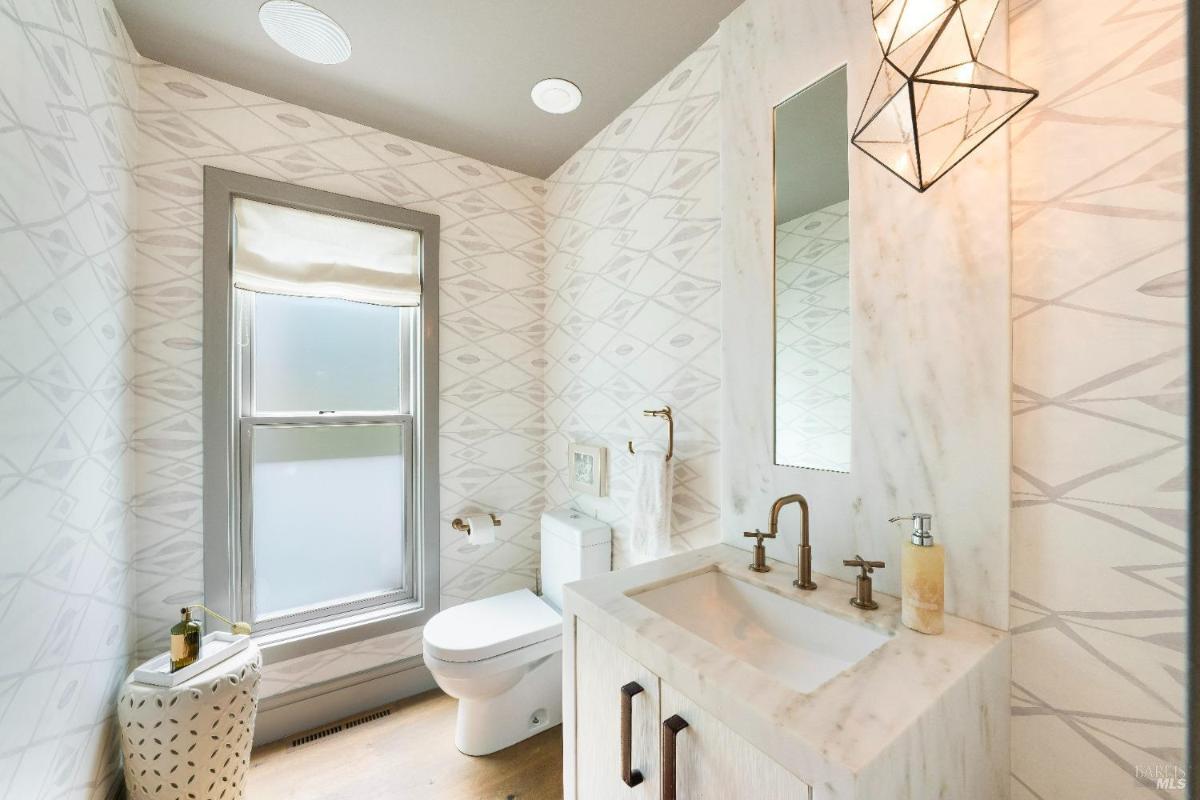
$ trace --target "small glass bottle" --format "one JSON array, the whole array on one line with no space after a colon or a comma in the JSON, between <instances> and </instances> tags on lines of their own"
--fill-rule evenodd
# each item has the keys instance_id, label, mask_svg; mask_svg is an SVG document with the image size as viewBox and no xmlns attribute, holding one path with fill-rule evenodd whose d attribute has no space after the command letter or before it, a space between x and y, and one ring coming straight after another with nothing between
<instances>
[{"instance_id":1,"label":"small glass bottle","mask_svg":"<svg viewBox=\"0 0 1200 800\"><path fill-rule=\"evenodd\" d=\"M188 666L198 660L200 649L201 625L191 618L191 608L185 607L181 609L182 617L180 622L171 628L170 647L170 655L171 671L175 672Z\"/></svg>"}]
</instances>

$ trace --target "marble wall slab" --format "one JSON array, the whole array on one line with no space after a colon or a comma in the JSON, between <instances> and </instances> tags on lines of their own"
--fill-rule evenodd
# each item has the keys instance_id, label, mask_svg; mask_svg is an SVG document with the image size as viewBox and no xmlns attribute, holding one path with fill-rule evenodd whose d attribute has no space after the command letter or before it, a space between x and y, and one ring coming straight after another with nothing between
<instances>
[{"instance_id":1,"label":"marble wall slab","mask_svg":"<svg viewBox=\"0 0 1200 800\"><path fill-rule=\"evenodd\" d=\"M130 508L134 493L133 414L134 247L137 84L135 74L136 53L110 0L0 1L0 797L27 800L80 800L110 797L121 779L114 703L134 650L135 525Z\"/></svg>"},{"instance_id":2,"label":"marble wall slab","mask_svg":"<svg viewBox=\"0 0 1200 800\"><path fill-rule=\"evenodd\" d=\"M772 107L843 64L847 64L852 130L881 58L866 0L748 0L722 23L723 369L722 534L743 547L742 531L765 527L772 500L798 490L811 500L816 569L843 575L841 559L857 553L889 563L876 577L877 590L897 594L903 529L886 522L889 516L918 510L933 513L936 534L947 549L947 607L953 613L1000 628L1008 626L1008 478L1010 467L1010 284L1008 151L1005 134L998 135L922 196L855 150L850 151L850 215L852 334L852 462L849 476L773 465L772 452ZM800 523L790 510L769 555L794 563ZM987 60L1004 69L1007 32L1002 13L989 38Z\"/></svg>"}]
</instances>

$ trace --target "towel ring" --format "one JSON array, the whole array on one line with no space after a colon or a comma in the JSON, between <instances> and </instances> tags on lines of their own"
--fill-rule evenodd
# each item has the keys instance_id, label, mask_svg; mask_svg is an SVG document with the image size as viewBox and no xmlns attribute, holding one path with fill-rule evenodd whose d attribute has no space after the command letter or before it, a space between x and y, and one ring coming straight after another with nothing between
<instances>
[{"instance_id":1,"label":"towel ring","mask_svg":"<svg viewBox=\"0 0 1200 800\"><path fill-rule=\"evenodd\" d=\"M669 405L663 408L654 410L644 410L642 415L652 417L665 417L668 425L668 447L665 460L670 461L673 455L674 437L674 422L672 410ZM633 443L630 439L627 443L628 450L632 454L636 454Z\"/></svg>"}]
</instances>

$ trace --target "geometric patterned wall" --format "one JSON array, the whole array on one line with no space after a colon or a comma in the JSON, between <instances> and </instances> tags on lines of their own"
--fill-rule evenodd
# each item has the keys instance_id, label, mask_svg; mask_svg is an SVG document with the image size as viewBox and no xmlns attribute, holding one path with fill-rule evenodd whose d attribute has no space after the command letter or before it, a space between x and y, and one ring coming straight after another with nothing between
<instances>
[{"instance_id":1,"label":"geometric patterned wall","mask_svg":"<svg viewBox=\"0 0 1200 800\"><path fill-rule=\"evenodd\" d=\"M109 0L0 1L0 797L27 800L107 797L116 777L115 693L127 671L133 647L133 526L129 511L133 482L131 454L133 286L134 160L135 52Z\"/></svg>"},{"instance_id":2,"label":"geometric patterned wall","mask_svg":"<svg viewBox=\"0 0 1200 800\"><path fill-rule=\"evenodd\" d=\"M200 601L202 593L201 379L202 169L205 164L437 214L441 218L440 337L441 580L443 606L534 584L544 472L541 388L544 309L542 182L531 177L148 61L139 68L139 195L137 303L137 495L139 651L144 655L160 651L180 603ZM267 667L262 678L265 695L385 664L421 652L419 628ZM470 546L448 525L455 515L474 509L494 511L504 520L495 545Z\"/></svg>"},{"instance_id":3,"label":"geometric patterned wall","mask_svg":"<svg viewBox=\"0 0 1200 800\"><path fill-rule=\"evenodd\" d=\"M719 46L715 35L608 125L547 180L547 229L545 382L547 506L573 505L610 523L614 529L616 566L627 564L628 506L634 462L625 445L666 448L666 426L662 420L642 417L642 410L670 404L676 419L672 547L679 551L719 541L717 500L720 438L720 333ZM609 448L609 497L574 496L566 485L566 453L571 440Z\"/></svg>"},{"instance_id":4,"label":"geometric patterned wall","mask_svg":"<svg viewBox=\"0 0 1200 800\"><path fill-rule=\"evenodd\" d=\"M776 225L775 238L775 428L775 462L781 464L847 472L850 467L850 419L851 319L849 304L849 211L847 199Z\"/></svg>"},{"instance_id":5,"label":"geometric patterned wall","mask_svg":"<svg viewBox=\"0 0 1200 800\"><path fill-rule=\"evenodd\" d=\"M562 166L548 183L137 58L109 1L0 2L0 470L0 795L23 798L104 796L115 777L111 702L133 652L135 571L140 654L157 651L177 605L200 598L200 171L204 163L426 211L442 216L441 322L442 596L446 605L532 583L540 508L574 502L615 524L620 564L630 466L624 439L662 439L661 423L640 418L640 409L670 402L678 416L674 511L677 549L718 539L719 364L719 78L714 37ZM1013 792L1016 799L1181 797L1139 784L1134 770L1182 762L1184 690L1185 208L1182 0L1067 2L1012 0L1010 16L1013 70L1043 94L1013 125L1014 381L1013 572ZM263 678L269 694L419 653L417 631L274 665ZM569 439L609 446L612 497L572 498L561 476ZM470 549L447 524L466 508L496 510L506 521L496 545ZM136 277L129 233L136 227Z\"/></svg>"},{"instance_id":6,"label":"geometric patterned wall","mask_svg":"<svg viewBox=\"0 0 1200 800\"><path fill-rule=\"evenodd\" d=\"M575 504L613 523L621 539L630 459L622 454L626 437L663 439L661 424L642 420L639 410L669 402L677 411L674 513L675 547L696 547L716 541L719 434L719 353L717 47L714 38L618 118L557 172L549 183L150 61L140 67L137 349L138 558L139 654L157 653L178 606L202 595L201 444L201 169L206 164L434 213L441 217L441 363L442 607L534 584L538 555L538 518L545 504L565 505L572 501L564 482L566 441L609 438L612 495L593 508L581 497ZM263 670L264 695L297 688L420 654L420 630L411 630L273 665ZM496 545L470 546L448 526L453 517L471 509L496 511L504 520Z\"/></svg>"},{"instance_id":7,"label":"geometric patterned wall","mask_svg":"<svg viewBox=\"0 0 1200 800\"><path fill-rule=\"evenodd\" d=\"M1183 762L1185 696L1186 452L1185 70L1183 0L1064 2L1060 0L1014 0L1010 8L1012 72L1041 91L1041 97L1012 124L1014 395L1011 628L1013 635L1013 797L1017 800L1119 800L1183 796L1183 790L1160 790L1138 778L1138 770L1171 769Z\"/></svg>"}]
</instances>

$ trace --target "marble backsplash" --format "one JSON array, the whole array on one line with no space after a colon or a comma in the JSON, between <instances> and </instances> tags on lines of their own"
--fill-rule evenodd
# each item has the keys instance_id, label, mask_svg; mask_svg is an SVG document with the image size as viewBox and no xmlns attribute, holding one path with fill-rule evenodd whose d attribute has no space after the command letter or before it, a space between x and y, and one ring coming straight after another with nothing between
<instances>
[{"instance_id":1,"label":"marble backsplash","mask_svg":"<svg viewBox=\"0 0 1200 800\"><path fill-rule=\"evenodd\" d=\"M996 136L923 196L918 194L855 149L850 154L850 212L852 339L852 461L849 475L774 466L770 357L746 358L746 354L772 352L771 294L773 289L772 107L846 62L850 97L847 120L852 128L881 57L870 20L870 4L859 0L748 0L722 23L723 363L722 530L728 542L745 547L741 532L765 526L773 498L799 490L811 501L815 568L837 575L846 573L840 559L857 553L889 563L876 577L877 590L894 594L900 589L899 558L905 530L886 522L890 516L919 510L933 513L935 533L947 548L946 599L949 611L998 628L1008 627L1008 478L1011 462L1008 177L1006 135ZM769 555L794 564L800 523L791 509L782 520L780 538L769 545ZM1007 32L1002 9L988 39L988 61L1003 68Z\"/></svg>"}]
</instances>

